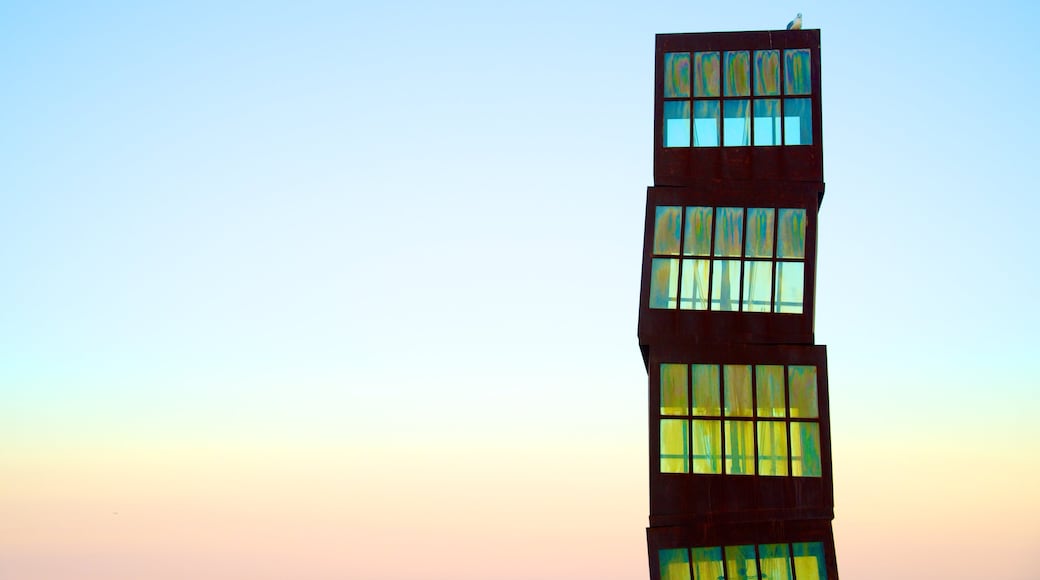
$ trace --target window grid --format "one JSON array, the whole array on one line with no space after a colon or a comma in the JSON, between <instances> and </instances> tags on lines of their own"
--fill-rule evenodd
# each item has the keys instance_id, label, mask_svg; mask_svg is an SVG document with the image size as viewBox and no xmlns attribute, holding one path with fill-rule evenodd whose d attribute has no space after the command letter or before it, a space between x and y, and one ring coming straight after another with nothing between
<instances>
[{"instance_id":1,"label":"window grid","mask_svg":"<svg viewBox=\"0 0 1040 580\"><path fill-rule=\"evenodd\" d=\"M816 367L812 365L730 365L662 363L659 367L660 401L660 472L665 473L748 475L787 477L822 477L822 465L820 453L818 388ZM760 390L769 391L769 385L762 385L760 379L779 370L782 378L778 385L783 392L783 408L768 414L760 404ZM740 375L739 369L747 369L746 393L750 398L748 412L731 408L735 392L742 385L731 385L731 378ZM697 413L698 404L704 402L698 393L709 396L714 407L703 413ZM674 380L684 383L681 392L675 389ZM738 452L737 445L750 446L750 450ZM698 440L699 435L707 440L707 449ZM800 399L794 402L793 393L797 387ZM745 436L732 436L742 429ZM773 443L763 447L762 440ZM805 433L815 433L815 437L808 437ZM744 442L731 442L732 437Z\"/></svg>"},{"instance_id":2,"label":"window grid","mask_svg":"<svg viewBox=\"0 0 1040 580\"><path fill-rule=\"evenodd\" d=\"M827 568L823 542L783 542L781 543L718 546L666 549L659 549L658 554L661 580L827 580Z\"/></svg>"}]
</instances>

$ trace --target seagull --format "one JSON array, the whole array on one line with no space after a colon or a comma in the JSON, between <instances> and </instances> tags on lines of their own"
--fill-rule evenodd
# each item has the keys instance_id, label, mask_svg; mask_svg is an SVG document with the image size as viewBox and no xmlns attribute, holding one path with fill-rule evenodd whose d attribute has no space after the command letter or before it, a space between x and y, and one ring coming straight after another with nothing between
<instances>
[{"instance_id":1,"label":"seagull","mask_svg":"<svg viewBox=\"0 0 1040 580\"><path fill-rule=\"evenodd\" d=\"M788 23L786 29L789 30L797 30L801 29L802 23L802 13L798 13L795 19Z\"/></svg>"}]
</instances>

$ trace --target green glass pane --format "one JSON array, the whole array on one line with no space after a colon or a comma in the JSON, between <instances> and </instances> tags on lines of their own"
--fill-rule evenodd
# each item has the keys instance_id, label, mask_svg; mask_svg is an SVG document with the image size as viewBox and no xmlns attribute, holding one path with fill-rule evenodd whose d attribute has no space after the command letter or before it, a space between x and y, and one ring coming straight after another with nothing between
<instances>
[{"instance_id":1,"label":"green glass pane","mask_svg":"<svg viewBox=\"0 0 1040 580\"><path fill-rule=\"evenodd\" d=\"M705 256L710 255L711 241L711 233L713 208L709 207L695 206L686 208L686 218L684 234L684 246L683 251L684 255Z\"/></svg>"},{"instance_id":2,"label":"green glass pane","mask_svg":"<svg viewBox=\"0 0 1040 580\"><path fill-rule=\"evenodd\" d=\"M718 52L698 52L694 54L695 71L694 72L694 96L699 97L716 97L720 96L720 57Z\"/></svg>"},{"instance_id":3,"label":"green glass pane","mask_svg":"<svg viewBox=\"0 0 1040 580\"><path fill-rule=\"evenodd\" d=\"M822 468L820 454L819 424L814 422L792 422L791 427L791 455L792 475L798 477L822 477Z\"/></svg>"},{"instance_id":4,"label":"green glass pane","mask_svg":"<svg viewBox=\"0 0 1040 580\"><path fill-rule=\"evenodd\" d=\"M788 471L787 427L785 422L779 421L761 421L757 423L758 437L758 471L759 475L786 476Z\"/></svg>"},{"instance_id":5,"label":"green glass pane","mask_svg":"<svg viewBox=\"0 0 1040 580\"><path fill-rule=\"evenodd\" d=\"M695 364L691 366L693 399L692 403L694 415L707 416L721 416L720 391L720 380L719 367L715 365Z\"/></svg>"},{"instance_id":6,"label":"green glass pane","mask_svg":"<svg viewBox=\"0 0 1040 580\"><path fill-rule=\"evenodd\" d=\"M684 259L682 263L679 308L686 310L706 310L708 306L708 286L710 259Z\"/></svg>"},{"instance_id":7,"label":"green glass pane","mask_svg":"<svg viewBox=\"0 0 1040 580\"><path fill-rule=\"evenodd\" d=\"M669 364L660 364L661 415L687 415L689 410L688 399L687 364Z\"/></svg>"},{"instance_id":8,"label":"green glass pane","mask_svg":"<svg viewBox=\"0 0 1040 580\"><path fill-rule=\"evenodd\" d=\"M812 112L810 99L784 99L784 145L812 145Z\"/></svg>"},{"instance_id":9,"label":"green glass pane","mask_svg":"<svg viewBox=\"0 0 1040 580\"><path fill-rule=\"evenodd\" d=\"M740 276L740 268L741 262L737 260L715 260L713 264L711 310L720 311L737 311L739 304Z\"/></svg>"},{"instance_id":10,"label":"green glass pane","mask_svg":"<svg viewBox=\"0 0 1040 580\"><path fill-rule=\"evenodd\" d=\"M728 97L733 96L750 96L750 55L749 51L728 51L724 53L724 95Z\"/></svg>"},{"instance_id":11,"label":"green glass pane","mask_svg":"<svg viewBox=\"0 0 1040 580\"><path fill-rule=\"evenodd\" d=\"M773 254L773 239L775 210L771 208L748 208L745 257L771 258Z\"/></svg>"},{"instance_id":12,"label":"green glass pane","mask_svg":"<svg viewBox=\"0 0 1040 580\"><path fill-rule=\"evenodd\" d=\"M659 551L659 560L661 572L661 580L692 580L688 549L663 549Z\"/></svg>"},{"instance_id":13,"label":"green glass pane","mask_svg":"<svg viewBox=\"0 0 1040 580\"><path fill-rule=\"evenodd\" d=\"M793 543L792 550L795 572L795 578L798 580L827 580L824 550L822 542L811 542L809 543Z\"/></svg>"},{"instance_id":14,"label":"green glass pane","mask_svg":"<svg viewBox=\"0 0 1040 580\"><path fill-rule=\"evenodd\" d=\"M778 50L761 50L754 53L754 94L758 96L780 95L780 59Z\"/></svg>"},{"instance_id":15,"label":"green glass pane","mask_svg":"<svg viewBox=\"0 0 1040 580\"><path fill-rule=\"evenodd\" d=\"M723 365L723 372L724 398L725 403L724 412L726 416L751 417L753 413L751 374L751 365Z\"/></svg>"},{"instance_id":16,"label":"green glass pane","mask_svg":"<svg viewBox=\"0 0 1040 580\"><path fill-rule=\"evenodd\" d=\"M725 549L727 580L759 580L755 553L755 549L753 545L745 545L743 546L726 546Z\"/></svg>"},{"instance_id":17,"label":"green glass pane","mask_svg":"<svg viewBox=\"0 0 1040 580\"><path fill-rule=\"evenodd\" d=\"M787 544L765 544L758 546L759 556L759 565L761 573L762 580L792 580L791 571L791 563L788 546Z\"/></svg>"},{"instance_id":18,"label":"green glass pane","mask_svg":"<svg viewBox=\"0 0 1040 580\"><path fill-rule=\"evenodd\" d=\"M721 456L720 452L721 430L720 421L693 419L692 424L692 447L693 473L700 474L721 474Z\"/></svg>"},{"instance_id":19,"label":"green glass pane","mask_svg":"<svg viewBox=\"0 0 1040 580\"><path fill-rule=\"evenodd\" d=\"M677 419L662 419L660 423L660 457L662 473L689 473L689 452L688 421Z\"/></svg>"},{"instance_id":20,"label":"green glass pane","mask_svg":"<svg viewBox=\"0 0 1040 580\"><path fill-rule=\"evenodd\" d=\"M778 262L776 272L775 295L775 306L774 311L780 313L803 313L804 262Z\"/></svg>"},{"instance_id":21,"label":"green glass pane","mask_svg":"<svg viewBox=\"0 0 1040 580\"><path fill-rule=\"evenodd\" d=\"M690 58L689 53L665 53L664 58L664 97L690 97Z\"/></svg>"},{"instance_id":22,"label":"green glass pane","mask_svg":"<svg viewBox=\"0 0 1040 580\"><path fill-rule=\"evenodd\" d=\"M664 104L663 135L665 147L690 147L690 103L686 101L666 101Z\"/></svg>"},{"instance_id":23,"label":"green glass pane","mask_svg":"<svg viewBox=\"0 0 1040 580\"><path fill-rule=\"evenodd\" d=\"M747 261L745 265L742 310L746 312L770 312L771 308L772 272L773 263L769 261Z\"/></svg>"},{"instance_id":24,"label":"green glass pane","mask_svg":"<svg viewBox=\"0 0 1040 580\"><path fill-rule=\"evenodd\" d=\"M725 461L727 474L742 475L755 475L754 425L753 421L725 421Z\"/></svg>"},{"instance_id":25,"label":"green glass pane","mask_svg":"<svg viewBox=\"0 0 1040 580\"><path fill-rule=\"evenodd\" d=\"M653 254L678 255L680 251L680 237L682 208L678 206L658 206L655 210L655 224Z\"/></svg>"},{"instance_id":26,"label":"green glass pane","mask_svg":"<svg viewBox=\"0 0 1040 580\"><path fill-rule=\"evenodd\" d=\"M790 400L790 416L794 418L819 418L818 407L818 393L816 367L809 365L791 365L788 369Z\"/></svg>"},{"instance_id":27,"label":"green glass pane","mask_svg":"<svg viewBox=\"0 0 1040 580\"><path fill-rule=\"evenodd\" d=\"M784 376L784 367L780 365L758 365L756 370L757 413L759 417L785 417L787 404L785 399Z\"/></svg>"},{"instance_id":28,"label":"green glass pane","mask_svg":"<svg viewBox=\"0 0 1040 580\"><path fill-rule=\"evenodd\" d=\"M650 289L649 307L653 309L672 309L676 308L678 285L678 273L679 259L658 259L654 258L652 262Z\"/></svg>"},{"instance_id":29,"label":"green glass pane","mask_svg":"<svg viewBox=\"0 0 1040 580\"><path fill-rule=\"evenodd\" d=\"M721 547L712 547L710 548L695 548L691 549L691 558L695 572L694 576L694 580L714 580L725 578L722 551Z\"/></svg>"},{"instance_id":30,"label":"green glass pane","mask_svg":"<svg viewBox=\"0 0 1040 580\"><path fill-rule=\"evenodd\" d=\"M750 146L750 100L725 100L724 105L723 133L725 146Z\"/></svg>"},{"instance_id":31,"label":"green glass pane","mask_svg":"<svg viewBox=\"0 0 1040 580\"><path fill-rule=\"evenodd\" d=\"M720 207L716 209L715 242L714 256L739 257L741 253L741 247L743 223L743 208L731 207Z\"/></svg>"},{"instance_id":32,"label":"green glass pane","mask_svg":"<svg viewBox=\"0 0 1040 580\"><path fill-rule=\"evenodd\" d=\"M781 144L781 126L780 99L760 99L754 101L754 146L772 146Z\"/></svg>"},{"instance_id":33,"label":"green glass pane","mask_svg":"<svg viewBox=\"0 0 1040 580\"><path fill-rule=\"evenodd\" d=\"M778 218L779 226L777 256L781 258L790 258L805 259L806 209L780 209Z\"/></svg>"},{"instance_id":34,"label":"green glass pane","mask_svg":"<svg viewBox=\"0 0 1040 580\"><path fill-rule=\"evenodd\" d=\"M785 68L784 72L785 82L785 94L790 95L808 95L812 93L811 70L811 53L809 49L789 49L784 51L785 55Z\"/></svg>"},{"instance_id":35,"label":"green glass pane","mask_svg":"<svg viewBox=\"0 0 1040 580\"><path fill-rule=\"evenodd\" d=\"M694 101L694 147L719 147L720 139L720 109L718 101Z\"/></svg>"}]
</instances>

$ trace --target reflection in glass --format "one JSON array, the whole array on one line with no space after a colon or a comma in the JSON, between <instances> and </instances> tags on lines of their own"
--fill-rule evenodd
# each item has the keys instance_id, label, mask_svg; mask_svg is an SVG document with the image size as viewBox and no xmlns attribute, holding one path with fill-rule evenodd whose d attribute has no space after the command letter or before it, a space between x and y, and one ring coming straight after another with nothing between
<instances>
[{"instance_id":1,"label":"reflection in glass","mask_svg":"<svg viewBox=\"0 0 1040 580\"><path fill-rule=\"evenodd\" d=\"M743 208L725 207L718 207L716 212L715 247L714 256L737 257L741 256L741 246L743 222Z\"/></svg>"},{"instance_id":2,"label":"reflection in glass","mask_svg":"<svg viewBox=\"0 0 1040 580\"><path fill-rule=\"evenodd\" d=\"M808 543L793 543L792 550L795 572L797 580L827 580L824 550L822 542L810 542Z\"/></svg>"},{"instance_id":3,"label":"reflection in glass","mask_svg":"<svg viewBox=\"0 0 1040 580\"><path fill-rule=\"evenodd\" d=\"M781 144L781 130L780 99L759 99L754 101L754 146L769 146Z\"/></svg>"},{"instance_id":4,"label":"reflection in glass","mask_svg":"<svg viewBox=\"0 0 1040 580\"><path fill-rule=\"evenodd\" d=\"M786 476L788 472L787 437L787 425L781 421L761 421L757 423L758 435L758 473L761 475Z\"/></svg>"},{"instance_id":5,"label":"reflection in glass","mask_svg":"<svg viewBox=\"0 0 1040 580\"><path fill-rule=\"evenodd\" d=\"M723 133L725 146L748 146L750 142L750 100L725 100L724 105L724 120Z\"/></svg>"},{"instance_id":6,"label":"reflection in glass","mask_svg":"<svg viewBox=\"0 0 1040 580\"><path fill-rule=\"evenodd\" d=\"M776 262L775 305L774 312L781 313L802 313L803 300L804 262Z\"/></svg>"},{"instance_id":7,"label":"reflection in glass","mask_svg":"<svg viewBox=\"0 0 1040 580\"><path fill-rule=\"evenodd\" d=\"M725 421L726 438L725 443L725 453L726 473L737 475L754 475L754 465L755 461L754 450L754 433L752 421Z\"/></svg>"},{"instance_id":8,"label":"reflection in glass","mask_svg":"<svg viewBox=\"0 0 1040 580\"><path fill-rule=\"evenodd\" d=\"M662 419L660 423L660 457L662 473L689 473L689 466L688 421L679 419Z\"/></svg>"},{"instance_id":9,"label":"reflection in glass","mask_svg":"<svg viewBox=\"0 0 1040 580\"><path fill-rule=\"evenodd\" d=\"M660 364L661 415L686 415L689 409L688 400L687 364Z\"/></svg>"},{"instance_id":10,"label":"reflection in glass","mask_svg":"<svg viewBox=\"0 0 1040 580\"><path fill-rule=\"evenodd\" d=\"M684 255L706 256L710 255L711 232L713 208L696 206L686 208L686 219L684 235Z\"/></svg>"},{"instance_id":11,"label":"reflection in glass","mask_svg":"<svg viewBox=\"0 0 1040 580\"><path fill-rule=\"evenodd\" d=\"M712 548L695 548L691 550L691 559L694 563L695 579L699 580L703 579L714 580L725 577L724 574L722 551L720 547L714 547Z\"/></svg>"},{"instance_id":12,"label":"reflection in glass","mask_svg":"<svg viewBox=\"0 0 1040 580\"><path fill-rule=\"evenodd\" d=\"M784 145L812 145L812 126L811 99L784 99Z\"/></svg>"},{"instance_id":13,"label":"reflection in glass","mask_svg":"<svg viewBox=\"0 0 1040 580\"><path fill-rule=\"evenodd\" d=\"M719 381L719 369L718 365L698 364L692 364L691 368L693 391L693 415L719 416L721 412Z\"/></svg>"},{"instance_id":14,"label":"reflection in glass","mask_svg":"<svg viewBox=\"0 0 1040 580\"><path fill-rule=\"evenodd\" d=\"M791 563L787 544L765 544L758 546L759 556L759 560L761 571L761 579L766 580L791 580Z\"/></svg>"},{"instance_id":15,"label":"reflection in glass","mask_svg":"<svg viewBox=\"0 0 1040 580\"><path fill-rule=\"evenodd\" d=\"M655 210L655 225L653 254L678 255L680 248L680 228L682 207L677 206L657 206Z\"/></svg>"},{"instance_id":16,"label":"reflection in glass","mask_svg":"<svg viewBox=\"0 0 1040 580\"><path fill-rule=\"evenodd\" d=\"M696 52L694 56L695 69L694 96L699 97L716 97L720 96L720 61L718 52Z\"/></svg>"},{"instance_id":17,"label":"reflection in glass","mask_svg":"<svg viewBox=\"0 0 1040 580\"><path fill-rule=\"evenodd\" d=\"M754 258L771 258L773 254L774 208L749 208L747 216L746 250L744 256Z\"/></svg>"},{"instance_id":18,"label":"reflection in glass","mask_svg":"<svg viewBox=\"0 0 1040 580\"><path fill-rule=\"evenodd\" d=\"M753 415L752 408L751 365L723 365L723 372L724 395L725 404L724 411L726 416L731 416L749 417Z\"/></svg>"},{"instance_id":19,"label":"reflection in glass","mask_svg":"<svg viewBox=\"0 0 1040 580\"><path fill-rule=\"evenodd\" d=\"M761 417L785 417L787 404L785 399L784 378L784 367L780 365L759 365L755 367L756 375L757 415Z\"/></svg>"},{"instance_id":20,"label":"reflection in glass","mask_svg":"<svg viewBox=\"0 0 1040 580\"><path fill-rule=\"evenodd\" d=\"M674 309L676 304L678 285L678 259L664 259L654 258L652 262L650 288L649 307L653 309Z\"/></svg>"},{"instance_id":21,"label":"reflection in glass","mask_svg":"<svg viewBox=\"0 0 1040 580\"><path fill-rule=\"evenodd\" d=\"M771 312L772 271L773 263L769 261L747 261L745 265L742 310L746 312Z\"/></svg>"},{"instance_id":22,"label":"reflection in glass","mask_svg":"<svg viewBox=\"0 0 1040 580\"><path fill-rule=\"evenodd\" d=\"M682 266L679 308L683 310L708 310L708 284L710 260L704 259L683 259Z\"/></svg>"},{"instance_id":23,"label":"reflection in glass","mask_svg":"<svg viewBox=\"0 0 1040 580\"><path fill-rule=\"evenodd\" d=\"M715 147L719 146L720 122L718 101L694 101L694 147Z\"/></svg>"},{"instance_id":24,"label":"reflection in glass","mask_svg":"<svg viewBox=\"0 0 1040 580\"><path fill-rule=\"evenodd\" d=\"M737 260L716 260L713 264L711 310L720 311L737 311L739 303L740 275L740 268L741 262Z\"/></svg>"},{"instance_id":25,"label":"reflection in glass","mask_svg":"<svg viewBox=\"0 0 1040 580\"><path fill-rule=\"evenodd\" d=\"M779 75L780 71L779 64L779 50L762 50L755 51L754 72L754 95L761 96L780 95L780 90Z\"/></svg>"},{"instance_id":26,"label":"reflection in glass","mask_svg":"<svg viewBox=\"0 0 1040 580\"><path fill-rule=\"evenodd\" d=\"M693 467L693 473L704 474L721 474L720 447L721 434L720 421L712 420L700 420L694 419L692 423L693 439L692 447Z\"/></svg>"},{"instance_id":27,"label":"reflection in glass","mask_svg":"<svg viewBox=\"0 0 1040 580\"><path fill-rule=\"evenodd\" d=\"M779 209L779 218L778 247L777 258L790 258L805 259L806 209Z\"/></svg>"},{"instance_id":28,"label":"reflection in glass","mask_svg":"<svg viewBox=\"0 0 1040 580\"><path fill-rule=\"evenodd\" d=\"M753 545L746 545L742 546L726 546L725 550L727 574L728 579L748 580L753 579L758 580L758 576L756 563L755 550Z\"/></svg>"},{"instance_id":29,"label":"reflection in glass","mask_svg":"<svg viewBox=\"0 0 1040 580\"><path fill-rule=\"evenodd\" d=\"M690 58L688 53L665 53L664 58L664 97L690 97Z\"/></svg>"},{"instance_id":30,"label":"reflection in glass","mask_svg":"<svg viewBox=\"0 0 1040 580\"><path fill-rule=\"evenodd\" d=\"M809 365L791 365L788 370L790 401L790 416L794 418L819 418L818 403L818 393L816 367Z\"/></svg>"},{"instance_id":31,"label":"reflection in glass","mask_svg":"<svg viewBox=\"0 0 1040 580\"><path fill-rule=\"evenodd\" d=\"M689 555L687 549L663 549L659 551L659 560L661 572L661 580L691 580L689 560Z\"/></svg>"},{"instance_id":32,"label":"reflection in glass","mask_svg":"<svg viewBox=\"0 0 1040 580\"><path fill-rule=\"evenodd\" d=\"M664 106L664 125L663 130L665 147L690 147L690 103L686 101L665 101Z\"/></svg>"},{"instance_id":33,"label":"reflection in glass","mask_svg":"<svg viewBox=\"0 0 1040 580\"><path fill-rule=\"evenodd\" d=\"M809 49L789 49L785 51L785 95L808 95L812 93L811 72L811 53Z\"/></svg>"},{"instance_id":34,"label":"reflection in glass","mask_svg":"<svg viewBox=\"0 0 1040 580\"><path fill-rule=\"evenodd\" d=\"M748 51L728 51L724 53L724 95L728 97L733 96L750 96L750 55Z\"/></svg>"},{"instance_id":35,"label":"reflection in glass","mask_svg":"<svg viewBox=\"0 0 1040 580\"><path fill-rule=\"evenodd\" d=\"M822 477L822 471L820 453L819 424L814 422L792 422L791 427L791 453L792 475L798 477Z\"/></svg>"}]
</instances>

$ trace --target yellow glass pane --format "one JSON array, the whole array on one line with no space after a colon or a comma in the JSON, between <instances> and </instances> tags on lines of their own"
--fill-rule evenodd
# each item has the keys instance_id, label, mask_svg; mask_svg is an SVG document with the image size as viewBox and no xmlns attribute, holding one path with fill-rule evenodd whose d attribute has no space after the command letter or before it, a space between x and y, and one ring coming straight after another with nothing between
<instances>
[{"instance_id":1,"label":"yellow glass pane","mask_svg":"<svg viewBox=\"0 0 1040 580\"><path fill-rule=\"evenodd\" d=\"M691 558L695 572L694 580L714 580L725 577L724 574L722 551L720 547L713 547L711 548L697 548L691 549Z\"/></svg>"},{"instance_id":2,"label":"yellow glass pane","mask_svg":"<svg viewBox=\"0 0 1040 580\"><path fill-rule=\"evenodd\" d=\"M791 580L791 563L787 544L766 544L764 545L759 545L759 561L761 572L761 578L771 580Z\"/></svg>"},{"instance_id":3,"label":"yellow glass pane","mask_svg":"<svg viewBox=\"0 0 1040 580\"><path fill-rule=\"evenodd\" d=\"M823 545L821 542L810 542L808 543L796 543L792 545L792 549L795 571L795 577L799 580L826 580L827 578Z\"/></svg>"},{"instance_id":4,"label":"yellow glass pane","mask_svg":"<svg viewBox=\"0 0 1040 580\"><path fill-rule=\"evenodd\" d=\"M790 399L790 416L794 418L815 418L819 416L818 407L818 401L816 367L807 365L802 366L793 365L788 368Z\"/></svg>"},{"instance_id":5,"label":"yellow glass pane","mask_svg":"<svg viewBox=\"0 0 1040 580\"><path fill-rule=\"evenodd\" d=\"M784 378L784 368L780 365L757 365L755 369L756 375L757 413L759 417L785 417L787 404L785 399Z\"/></svg>"},{"instance_id":6,"label":"yellow glass pane","mask_svg":"<svg viewBox=\"0 0 1040 580\"><path fill-rule=\"evenodd\" d=\"M726 473L736 475L754 475L755 471L754 432L752 421L725 421L726 438L725 443L725 453Z\"/></svg>"},{"instance_id":7,"label":"yellow glass pane","mask_svg":"<svg viewBox=\"0 0 1040 580\"><path fill-rule=\"evenodd\" d=\"M728 579L750 580L759 578L757 568L755 549L753 545L745 545L741 546L726 546L725 549L727 576Z\"/></svg>"},{"instance_id":8,"label":"yellow glass pane","mask_svg":"<svg viewBox=\"0 0 1040 580\"><path fill-rule=\"evenodd\" d=\"M688 421L678 419L663 419L660 423L660 457L662 473L689 473Z\"/></svg>"},{"instance_id":9,"label":"yellow glass pane","mask_svg":"<svg viewBox=\"0 0 1040 580\"><path fill-rule=\"evenodd\" d=\"M652 262L650 286L649 307L653 309L674 309L677 303L679 259L664 259L654 258Z\"/></svg>"},{"instance_id":10,"label":"yellow glass pane","mask_svg":"<svg viewBox=\"0 0 1040 580\"><path fill-rule=\"evenodd\" d=\"M688 399L687 364L660 364L661 415L687 415L689 410Z\"/></svg>"},{"instance_id":11,"label":"yellow glass pane","mask_svg":"<svg viewBox=\"0 0 1040 580\"><path fill-rule=\"evenodd\" d=\"M718 365L693 364L691 368L693 392L693 415L710 416L719 416L721 412L720 397L719 369Z\"/></svg>"},{"instance_id":12,"label":"yellow glass pane","mask_svg":"<svg viewBox=\"0 0 1040 580\"><path fill-rule=\"evenodd\" d=\"M706 420L692 420L692 443L693 473L708 474L721 474L721 461L720 452L721 430L720 421Z\"/></svg>"},{"instance_id":13,"label":"yellow glass pane","mask_svg":"<svg viewBox=\"0 0 1040 580\"><path fill-rule=\"evenodd\" d=\"M758 471L759 475L783 476L788 475L787 428L786 423L779 421L761 421L757 423L758 437Z\"/></svg>"},{"instance_id":14,"label":"yellow glass pane","mask_svg":"<svg viewBox=\"0 0 1040 580\"><path fill-rule=\"evenodd\" d=\"M819 425L814 422L797 422L791 424L791 455L792 475L798 477L822 477L822 470L819 434Z\"/></svg>"},{"instance_id":15,"label":"yellow glass pane","mask_svg":"<svg viewBox=\"0 0 1040 580\"><path fill-rule=\"evenodd\" d=\"M708 310L708 284L710 260L706 259L683 259L680 286L679 308L685 310Z\"/></svg>"},{"instance_id":16,"label":"yellow glass pane","mask_svg":"<svg viewBox=\"0 0 1040 580\"><path fill-rule=\"evenodd\" d=\"M680 228L682 212L682 208L677 206L657 206L655 212L654 248L652 253L660 255L678 255L680 248Z\"/></svg>"},{"instance_id":17,"label":"yellow glass pane","mask_svg":"<svg viewBox=\"0 0 1040 580\"><path fill-rule=\"evenodd\" d=\"M659 551L659 560L661 571L661 580L692 580L690 570L688 549L664 549Z\"/></svg>"},{"instance_id":18,"label":"yellow glass pane","mask_svg":"<svg viewBox=\"0 0 1040 580\"><path fill-rule=\"evenodd\" d=\"M733 416L748 417L752 416L751 365L723 365L723 380L725 391L725 416Z\"/></svg>"}]
</instances>

